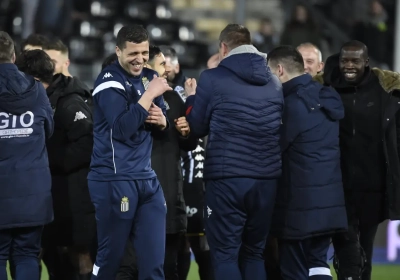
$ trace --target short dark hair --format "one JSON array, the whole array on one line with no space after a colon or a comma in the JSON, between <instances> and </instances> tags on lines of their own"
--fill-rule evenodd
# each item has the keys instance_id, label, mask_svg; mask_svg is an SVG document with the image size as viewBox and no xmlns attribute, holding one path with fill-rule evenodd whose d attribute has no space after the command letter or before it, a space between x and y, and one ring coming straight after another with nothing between
<instances>
[{"instance_id":1,"label":"short dark hair","mask_svg":"<svg viewBox=\"0 0 400 280\"><path fill-rule=\"evenodd\" d=\"M54 50L59 51L63 54L68 55L69 51L67 46L61 41L63 40L58 39L54 39L49 41L48 42L48 43L43 46L43 49L46 50Z\"/></svg>"},{"instance_id":2,"label":"short dark hair","mask_svg":"<svg viewBox=\"0 0 400 280\"><path fill-rule=\"evenodd\" d=\"M114 53L106 57L102 64L102 70L113 63L118 60L118 55L117 57L116 53Z\"/></svg>"},{"instance_id":3,"label":"short dark hair","mask_svg":"<svg viewBox=\"0 0 400 280\"><path fill-rule=\"evenodd\" d=\"M42 50L37 49L35 50L28 50L21 53L18 57L15 63L19 70L38 79L44 83L51 84L53 77L54 70L55 66L53 62L47 53Z\"/></svg>"},{"instance_id":4,"label":"short dark hair","mask_svg":"<svg viewBox=\"0 0 400 280\"><path fill-rule=\"evenodd\" d=\"M0 31L0 63L11 63L13 59L13 56L15 53L14 43L12 39L8 33L3 31Z\"/></svg>"},{"instance_id":5,"label":"short dark hair","mask_svg":"<svg viewBox=\"0 0 400 280\"><path fill-rule=\"evenodd\" d=\"M275 48L268 53L267 58L268 64L275 68L279 63L283 65L289 73L304 73L304 62L301 54L296 48L292 46L288 46L284 45L285 46L280 46Z\"/></svg>"},{"instance_id":6,"label":"short dark hair","mask_svg":"<svg viewBox=\"0 0 400 280\"><path fill-rule=\"evenodd\" d=\"M228 24L221 32L219 38L220 43L222 43L226 44L229 49L231 50L242 45L250 45L252 41L251 40L251 36L249 30L245 27L241 25L237 24Z\"/></svg>"},{"instance_id":7,"label":"short dark hair","mask_svg":"<svg viewBox=\"0 0 400 280\"><path fill-rule=\"evenodd\" d=\"M131 42L137 44L147 41L149 41L149 36L147 31L143 26L139 25L134 25L130 26L125 26L120 29L117 35L116 45L117 45L120 50L124 49L126 45L126 42Z\"/></svg>"},{"instance_id":8,"label":"short dark hair","mask_svg":"<svg viewBox=\"0 0 400 280\"><path fill-rule=\"evenodd\" d=\"M151 62L154 58L162 53L162 52L160 48L160 47L153 45L152 44L149 48L149 62Z\"/></svg>"},{"instance_id":9,"label":"short dark hair","mask_svg":"<svg viewBox=\"0 0 400 280\"><path fill-rule=\"evenodd\" d=\"M43 48L48 42L49 40L46 36L39 34L31 34L31 35L26 38L26 39L22 41L21 46L21 52L23 52L24 51L26 46L28 45L35 46L39 46Z\"/></svg>"},{"instance_id":10,"label":"short dark hair","mask_svg":"<svg viewBox=\"0 0 400 280\"><path fill-rule=\"evenodd\" d=\"M175 49L171 47L167 46L160 46L161 50L165 57L170 57L171 59L172 60L176 62L177 64L178 62L178 57Z\"/></svg>"},{"instance_id":11,"label":"short dark hair","mask_svg":"<svg viewBox=\"0 0 400 280\"><path fill-rule=\"evenodd\" d=\"M365 44L361 42L356 40L352 40L352 41L347 42L343 44L340 50L340 53L342 53L343 49L351 48L355 49L359 49L363 50L364 56L366 58L368 58L368 48Z\"/></svg>"}]
</instances>

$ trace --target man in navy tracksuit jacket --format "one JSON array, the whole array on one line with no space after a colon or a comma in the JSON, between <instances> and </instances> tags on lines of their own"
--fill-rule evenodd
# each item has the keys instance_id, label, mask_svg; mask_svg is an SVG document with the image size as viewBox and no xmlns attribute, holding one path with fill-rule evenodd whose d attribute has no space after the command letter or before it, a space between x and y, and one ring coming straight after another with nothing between
<instances>
[{"instance_id":1,"label":"man in navy tracksuit jacket","mask_svg":"<svg viewBox=\"0 0 400 280\"><path fill-rule=\"evenodd\" d=\"M152 130L163 130L167 128L166 109L161 94L170 89L165 78L154 77L156 72L143 68L149 57L149 45L147 32L143 27L135 25L131 27L123 27L118 33L116 50L118 61L105 68L96 80L93 92L94 124L94 145L90 172L88 176L90 194L96 210L98 237L98 252L91 279L102 280L114 279L120 265L128 238L132 239L138 258L139 279L164 279L163 269L165 241L166 205L162 189L151 166Z\"/></svg>"},{"instance_id":2,"label":"man in navy tracksuit jacket","mask_svg":"<svg viewBox=\"0 0 400 280\"><path fill-rule=\"evenodd\" d=\"M40 275L38 258L41 246L41 237L43 226L51 222L53 218L51 187L51 178L45 142L53 133L53 121L52 110L44 88L41 83L19 71L15 63L14 43L7 33L0 31L0 185L0 280L7 280L6 263L10 256L16 270L16 280L23 280L27 279L38 280Z\"/></svg>"},{"instance_id":3,"label":"man in navy tracksuit jacket","mask_svg":"<svg viewBox=\"0 0 400 280\"><path fill-rule=\"evenodd\" d=\"M208 136L204 174L206 188L205 201L206 232L209 243L216 280L228 279L233 280L247 279L256 280L266 279L263 257L263 253L270 226L276 192L277 180L281 174L281 159L279 143L279 131L283 106L283 95L279 80L271 74L266 62L266 55L258 52L251 44L250 32L245 27L235 24L230 24L220 34L220 55L224 58L217 68L204 71L201 75L197 89L193 78L185 82L188 95L196 94L187 98L187 119L194 134L199 137Z\"/></svg>"},{"instance_id":4,"label":"man in navy tracksuit jacket","mask_svg":"<svg viewBox=\"0 0 400 280\"><path fill-rule=\"evenodd\" d=\"M282 121L281 138L282 160L282 176L279 185L271 233L280 239L280 259L281 275L284 280L328 280L332 278L327 259L327 253L332 235L338 232L347 231L347 220L340 165L339 130L339 120L344 117L344 108L338 93L331 88L325 87L314 81L310 75L304 73L304 64L301 54L292 46L281 46L271 51L268 55L268 63L272 72L283 82L283 91L285 98L285 107Z\"/></svg>"}]
</instances>

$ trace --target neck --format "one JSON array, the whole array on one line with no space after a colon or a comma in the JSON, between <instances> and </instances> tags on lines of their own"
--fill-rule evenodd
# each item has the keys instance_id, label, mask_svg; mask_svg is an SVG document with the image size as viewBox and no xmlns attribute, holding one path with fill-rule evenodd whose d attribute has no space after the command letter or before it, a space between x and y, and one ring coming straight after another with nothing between
<instances>
[{"instance_id":1,"label":"neck","mask_svg":"<svg viewBox=\"0 0 400 280\"><path fill-rule=\"evenodd\" d=\"M283 83L287 82L291 80L300 76L304 75L304 73L298 73L294 74L290 73L291 74L287 73L284 77L281 78L282 82Z\"/></svg>"}]
</instances>

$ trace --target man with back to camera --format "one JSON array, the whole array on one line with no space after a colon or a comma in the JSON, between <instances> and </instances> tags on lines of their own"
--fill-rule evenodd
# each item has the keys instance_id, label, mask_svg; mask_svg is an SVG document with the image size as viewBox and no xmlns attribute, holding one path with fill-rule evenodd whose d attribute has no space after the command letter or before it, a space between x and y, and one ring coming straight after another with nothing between
<instances>
[{"instance_id":1,"label":"man with back to camera","mask_svg":"<svg viewBox=\"0 0 400 280\"><path fill-rule=\"evenodd\" d=\"M327 256L332 234L339 232L345 232L347 228L347 221L340 166L339 129L339 122L344 116L344 109L339 94L331 88L322 86L309 75L304 73L304 64L302 56L293 46L280 46L268 53L268 64L271 70L282 82L285 105L282 121L281 136L282 166L282 175L278 189L271 232L279 239L279 251L281 275L284 280L332 280L330 269L327 263Z\"/></svg>"},{"instance_id":2,"label":"man with back to camera","mask_svg":"<svg viewBox=\"0 0 400 280\"><path fill-rule=\"evenodd\" d=\"M94 146L91 164L91 170L88 176L90 194L96 210L98 241L98 252L92 275L92 280L107 280L115 278L124 253L124 249L128 239L131 239L138 257L139 279L164 279L163 269L165 245L166 204L161 187L150 162L152 143L151 131L167 129L166 109L161 94L170 89L165 78L158 77L155 71L143 68L149 57L149 37L146 29L138 25L122 27L118 33L116 51L119 61L110 65L101 72L96 81L93 93L94 119Z\"/></svg>"},{"instance_id":3,"label":"man with back to camera","mask_svg":"<svg viewBox=\"0 0 400 280\"><path fill-rule=\"evenodd\" d=\"M332 240L335 249L334 266L339 280L371 280L373 248L374 240L379 224L386 219L395 220L400 220L400 162L399 158L400 134L400 77L399 73L369 67L368 48L360 41L351 41L344 44L339 53L332 56L327 59L324 72L314 77L320 82L333 87L340 94L345 110L345 116L340 123L340 131L341 165L349 228L347 233L336 234Z\"/></svg>"},{"instance_id":4,"label":"man with back to camera","mask_svg":"<svg viewBox=\"0 0 400 280\"><path fill-rule=\"evenodd\" d=\"M51 189L51 178L45 142L53 133L53 114L44 87L32 77L20 72L14 64L15 59L14 44L11 38L7 33L0 31L0 177L1 181L0 204L0 280L7 280L6 265L7 261L10 257L14 266L16 280L23 280L28 279L39 280L40 276L38 258L41 246L41 236L44 225L52 221L53 217Z\"/></svg>"},{"instance_id":5,"label":"man with back to camera","mask_svg":"<svg viewBox=\"0 0 400 280\"><path fill-rule=\"evenodd\" d=\"M51 69L54 73L54 64L49 56L41 50L32 50L21 53L16 63L20 70L35 77L44 77L39 79L44 85L54 113L55 128L52 136L46 143L52 179L52 188L54 216L54 221L45 227L42 236L43 260L48 269L51 279L68 279L75 276L81 279L88 279L91 274L93 262L89 252L95 241L96 228L93 203L91 203L87 183L87 177L93 145L93 129L92 114L89 107L85 101L90 95L89 89L76 78L67 77L62 74L51 75L51 81L47 77Z\"/></svg>"},{"instance_id":6,"label":"man with back to camera","mask_svg":"<svg viewBox=\"0 0 400 280\"><path fill-rule=\"evenodd\" d=\"M316 76L319 72L323 71L324 66L324 62L322 60L322 54L318 47L311 43L303 43L298 46L297 49L299 51L303 58L304 62L304 71L312 76Z\"/></svg>"},{"instance_id":7,"label":"man with back to camera","mask_svg":"<svg viewBox=\"0 0 400 280\"><path fill-rule=\"evenodd\" d=\"M279 135L283 106L283 97L281 85L277 77L271 73L266 61L266 55L259 52L251 44L251 37L248 29L238 24L230 24L220 33L220 55L223 59L217 68L206 70L201 74L197 88L195 79L189 79L186 83L186 91L190 95L186 101L187 108L186 115L192 132L198 137L208 136L204 174L206 187L205 200L206 232L212 258L216 279L237 279L266 280L263 253L270 226L277 186L277 180L281 174L281 159L279 143Z\"/></svg>"},{"instance_id":8,"label":"man with back to camera","mask_svg":"<svg viewBox=\"0 0 400 280\"><path fill-rule=\"evenodd\" d=\"M42 50L44 46L48 44L49 40L46 36L39 34L31 34L31 35L21 42L21 52L28 50L33 50L38 49Z\"/></svg>"}]
</instances>

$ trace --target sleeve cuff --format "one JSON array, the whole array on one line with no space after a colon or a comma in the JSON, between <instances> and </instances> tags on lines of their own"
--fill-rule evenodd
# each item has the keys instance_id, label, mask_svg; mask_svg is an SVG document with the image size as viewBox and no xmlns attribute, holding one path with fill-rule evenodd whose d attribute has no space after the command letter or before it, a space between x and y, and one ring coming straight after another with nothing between
<instances>
[{"instance_id":1,"label":"sleeve cuff","mask_svg":"<svg viewBox=\"0 0 400 280\"><path fill-rule=\"evenodd\" d=\"M138 110L140 113L141 114L145 116L145 120L149 115L149 112L138 103L130 105L134 107L136 106L138 109Z\"/></svg>"}]
</instances>

